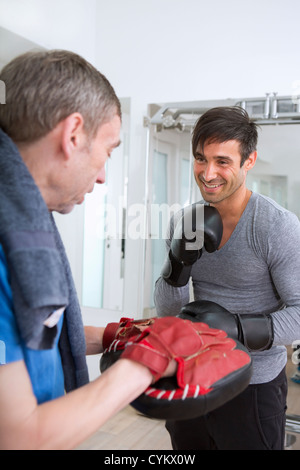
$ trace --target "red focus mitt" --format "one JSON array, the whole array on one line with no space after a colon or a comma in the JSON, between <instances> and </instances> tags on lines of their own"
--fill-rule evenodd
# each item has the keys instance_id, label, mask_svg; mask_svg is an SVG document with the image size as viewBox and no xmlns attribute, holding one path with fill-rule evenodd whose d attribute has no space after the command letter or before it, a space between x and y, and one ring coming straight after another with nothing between
<instances>
[{"instance_id":1,"label":"red focus mitt","mask_svg":"<svg viewBox=\"0 0 300 470\"><path fill-rule=\"evenodd\" d=\"M153 375L156 384L151 386L131 404L137 410L150 417L161 419L191 419L205 414L222 405L243 391L249 384L252 372L251 358L244 347L236 341L228 337L224 331L210 328L205 323L195 323L175 317L165 317L138 321L122 318L119 324L110 324L105 331L103 341L105 349L100 362L100 368L102 372L120 357L130 359L147 366ZM168 378L161 378L170 362L174 358L178 364L176 377Z\"/></svg>"}]
</instances>

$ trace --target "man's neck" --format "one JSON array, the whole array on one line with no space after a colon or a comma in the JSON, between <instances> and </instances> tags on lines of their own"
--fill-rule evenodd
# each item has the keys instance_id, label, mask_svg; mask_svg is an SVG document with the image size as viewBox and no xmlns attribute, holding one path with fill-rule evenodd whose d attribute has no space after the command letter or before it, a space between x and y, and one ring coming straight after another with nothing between
<instances>
[{"instance_id":1,"label":"man's neck","mask_svg":"<svg viewBox=\"0 0 300 470\"><path fill-rule=\"evenodd\" d=\"M49 208L49 200L51 200L50 193L51 195L50 189L51 185L49 183L51 179L51 172L54 172L54 168L51 167L55 164L54 158L50 159L48 155L53 155L53 149L51 146L51 142L46 142L47 136L41 139L36 142L26 145L16 143L20 154L29 172L37 185L46 204Z\"/></svg>"},{"instance_id":2,"label":"man's neck","mask_svg":"<svg viewBox=\"0 0 300 470\"><path fill-rule=\"evenodd\" d=\"M223 220L233 220L231 219L239 220L247 205L252 193L246 186L241 186L236 192L229 197L218 203L212 205L216 207L220 214Z\"/></svg>"},{"instance_id":3,"label":"man's neck","mask_svg":"<svg viewBox=\"0 0 300 470\"><path fill-rule=\"evenodd\" d=\"M219 247L220 248L228 241L239 221L248 203L252 193L250 190L245 187L241 187L240 191L236 191L231 197L226 199L215 205L220 214L222 218L223 226L223 235L222 240Z\"/></svg>"}]
</instances>

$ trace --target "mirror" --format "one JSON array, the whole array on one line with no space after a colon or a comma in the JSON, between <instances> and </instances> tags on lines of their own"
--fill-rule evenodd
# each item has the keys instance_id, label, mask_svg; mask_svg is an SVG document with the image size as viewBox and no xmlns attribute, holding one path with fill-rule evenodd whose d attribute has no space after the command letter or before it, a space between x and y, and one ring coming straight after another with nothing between
<instances>
[{"instance_id":1,"label":"mirror","mask_svg":"<svg viewBox=\"0 0 300 470\"><path fill-rule=\"evenodd\" d=\"M300 219L300 125L300 96L284 97L271 96L268 94L263 98L165 104L163 105L155 104L149 105L148 131L149 135L148 174L149 197L148 202L148 224L150 228L146 245L146 258L144 298L144 317L156 315L153 299L155 281L159 276L166 254L165 243L166 229L171 213L171 205L177 203L181 207L201 199L201 195L193 176L193 156L191 150L191 135L195 122L207 109L217 106L231 106L238 105L244 107L252 118L259 124L258 149L258 156L255 166L247 175L247 187L253 191L258 192L273 199L281 205L296 214ZM298 414L298 382L294 383L290 380L288 384L288 413L286 417L286 449L291 448L296 439L296 435L300 433L300 418ZM295 373L299 374L299 359L298 352L292 353L297 343L288 348L287 376L291 378ZM169 210L161 211L161 218L156 218L155 230L151 229L151 220L152 208L156 203L169 205ZM296 353L296 361L292 360Z\"/></svg>"},{"instance_id":2,"label":"mirror","mask_svg":"<svg viewBox=\"0 0 300 470\"><path fill-rule=\"evenodd\" d=\"M165 256L165 236L167 231L168 223L172 213L178 211L180 207L189 204L191 196L191 180L190 131L180 132L175 129L163 129L157 130L156 126L149 128L150 138L149 160L148 171L148 235L146 239L145 284L145 309L149 311L149 315L154 307L153 300L153 294L155 282L159 276Z\"/></svg>"},{"instance_id":3,"label":"mirror","mask_svg":"<svg viewBox=\"0 0 300 470\"><path fill-rule=\"evenodd\" d=\"M191 150L191 135L195 122L207 109L217 106L243 106L259 125L258 158L255 167L247 174L247 185L249 189L270 197L280 204L293 212L300 218L300 148L300 112L299 97L280 97L267 95L263 98L206 101L185 103L155 104L149 105L149 115L148 122L149 144L148 183L149 188L148 209L148 223L149 231L146 246L145 290L144 316L155 314L153 299L154 283L159 276L165 257L165 242L166 230L172 210L199 200L201 196L193 176L193 156ZM160 207L160 217L153 217L153 213L157 214Z\"/></svg>"},{"instance_id":4,"label":"mirror","mask_svg":"<svg viewBox=\"0 0 300 470\"><path fill-rule=\"evenodd\" d=\"M130 99L121 99L122 116L121 145L113 153L112 158L108 160L106 168L106 182L102 185L95 185L94 191L86 196L84 207L83 259L82 290L82 306L119 311L123 310L124 284L124 267L126 250L125 233L127 210L127 187L129 140Z\"/></svg>"}]
</instances>

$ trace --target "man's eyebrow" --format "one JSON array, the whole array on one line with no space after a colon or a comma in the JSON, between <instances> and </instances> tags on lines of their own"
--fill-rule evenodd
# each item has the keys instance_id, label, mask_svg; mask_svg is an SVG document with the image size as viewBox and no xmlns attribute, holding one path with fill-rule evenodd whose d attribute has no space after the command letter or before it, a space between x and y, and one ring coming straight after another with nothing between
<instances>
[{"instance_id":1,"label":"man's eyebrow","mask_svg":"<svg viewBox=\"0 0 300 470\"><path fill-rule=\"evenodd\" d=\"M217 159L221 159L229 161L232 161L233 160L232 157L224 155L217 155L212 158ZM194 155L194 157L201 157L206 158L204 154L198 151L196 151Z\"/></svg>"},{"instance_id":2,"label":"man's eyebrow","mask_svg":"<svg viewBox=\"0 0 300 470\"><path fill-rule=\"evenodd\" d=\"M218 155L213 158L217 159L221 159L229 161L232 161L233 160L231 156L222 155Z\"/></svg>"}]
</instances>

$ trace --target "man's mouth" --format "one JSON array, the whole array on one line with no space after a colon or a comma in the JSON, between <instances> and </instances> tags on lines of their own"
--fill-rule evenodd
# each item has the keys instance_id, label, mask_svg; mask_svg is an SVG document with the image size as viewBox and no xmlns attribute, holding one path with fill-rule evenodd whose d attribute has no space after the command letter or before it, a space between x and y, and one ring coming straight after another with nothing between
<instances>
[{"instance_id":1,"label":"man's mouth","mask_svg":"<svg viewBox=\"0 0 300 470\"><path fill-rule=\"evenodd\" d=\"M201 180L201 181L206 188L210 189L214 189L219 187L223 185L223 183L213 183L215 184L204 182L206 181Z\"/></svg>"}]
</instances>

